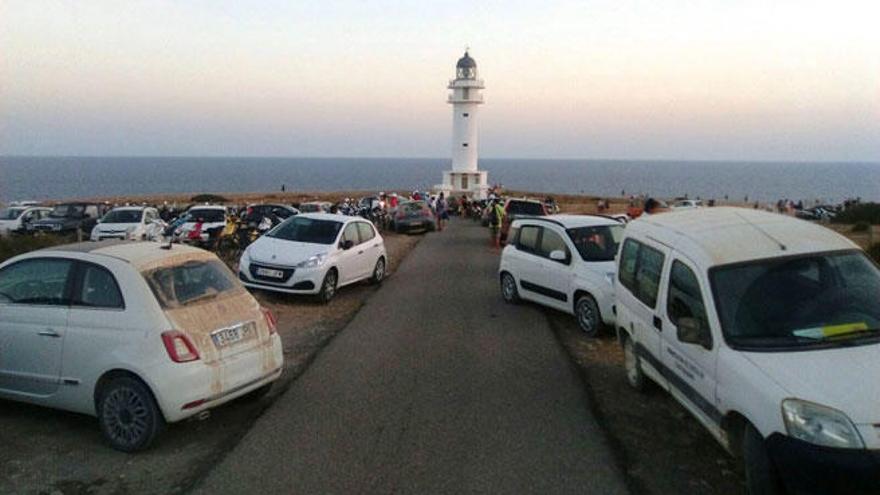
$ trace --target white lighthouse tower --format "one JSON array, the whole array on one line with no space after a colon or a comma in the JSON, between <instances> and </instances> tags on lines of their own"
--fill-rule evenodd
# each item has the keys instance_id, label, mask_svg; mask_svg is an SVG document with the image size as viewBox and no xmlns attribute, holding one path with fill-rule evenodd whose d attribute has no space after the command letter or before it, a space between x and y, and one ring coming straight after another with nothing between
<instances>
[{"instance_id":1,"label":"white lighthouse tower","mask_svg":"<svg viewBox=\"0 0 880 495\"><path fill-rule=\"evenodd\" d=\"M450 81L448 87L452 91L448 97L448 103L452 104L453 112L452 153L452 170L443 173L443 183L439 188L448 195L466 195L473 198L485 199L488 191L488 179L487 172L478 170L478 110L483 101L482 90L484 86L483 80L477 78L477 68L475 60L466 51L463 57L459 59L456 65L456 78Z\"/></svg>"}]
</instances>

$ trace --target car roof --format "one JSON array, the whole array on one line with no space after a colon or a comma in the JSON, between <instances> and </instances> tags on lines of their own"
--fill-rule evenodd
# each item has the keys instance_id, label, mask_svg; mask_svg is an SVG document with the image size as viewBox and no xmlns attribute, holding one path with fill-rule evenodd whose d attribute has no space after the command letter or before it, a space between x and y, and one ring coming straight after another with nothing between
<instances>
[{"instance_id":1,"label":"car roof","mask_svg":"<svg viewBox=\"0 0 880 495\"><path fill-rule=\"evenodd\" d=\"M130 263L139 269L145 266L155 264L163 259L183 255L189 256L202 254L206 257L212 257L211 253L197 248L181 244L175 244L169 249L168 244L152 242L112 241L103 241L99 242L83 242L51 247L36 252L46 254L80 253L86 254L112 257Z\"/></svg>"},{"instance_id":2,"label":"car roof","mask_svg":"<svg viewBox=\"0 0 880 495\"><path fill-rule=\"evenodd\" d=\"M331 221L335 221L344 223L353 220L363 220L363 218L339 214L327 213L302 213L298 215L297 214L296 218L310 218L318 220Z\"/></svg>"},{"instance_id":3,"label":"car roof","mask_svg":"<svg viewBox=\"0 0 880 495\"><path fill-rule=\"evenodd\" d=\"M112 209L113 210L144 210L153 207L145 206L136 206L138 205L133 206L129 205L130 206L119 206Z\"/></svg>"},{"instance_id":4,"label":"car roof","mask_svg":"<svg viewBox=\"0 0 880 495\"><path fill-rule=\"evenodd\" d=\"M538 224L545 223L551 223L556 224L565 229L582 227L623 225L617 220L605 216L597 215L584 215L562 214L556 214L558 215L522 217L518 217L514 222L515 224L524 223L534 223Z\"/></svg>"},{"instance_id":5,"label":"car roof","mask_svg":"<svg viewBox=\"0 0 880 495\"><path fill-rule=\"evenodd\" d=\"M543 204L543 202L537 199L527 198L508 198L506 202L509 204L509 203L516 202L527 202L532 203Z\"/></svg>"},{"instance_id":6,"label":"car roof","mask_svg":"<svg viewBox=\"0 0 880 495\"><path fill-rule=\"evenodd\" d=\"M641 235L673 248L695 261L709 267L753 260L829 251L858 249L857 245L845 237L829 229L810 222L785 215L752 209L732 207L705 208L673 211L638 218L627 225L627 236Z\"/></svg>"},{"instance_id":7,"label":"car roof","mask_svg":"<svg viewBox=\"0 0 880 495\"><path fill-rule=\"evenodd\" d=\"M194 205L189 208L189 210L199 209L220 210L226 211L224 210L228 209L224 206L220 205Z\"/></svg>"}]
</instances>

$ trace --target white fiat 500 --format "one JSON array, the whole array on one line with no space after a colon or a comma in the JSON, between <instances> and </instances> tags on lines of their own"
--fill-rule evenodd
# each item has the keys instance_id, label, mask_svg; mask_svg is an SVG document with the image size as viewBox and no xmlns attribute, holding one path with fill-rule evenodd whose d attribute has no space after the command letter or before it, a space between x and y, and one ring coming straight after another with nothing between
<instances>
[{"instance_id":1,"label":"white fiat 500","mask_svg":"<svg viewBox=\"0 0 880 495\"><path fill-rule=\"evenodd\" d=\"M154 243L115 243L107 244L83 243L52 248L17 256L0 265L0 397L97 416L100 429L112 447L126 452L147 448L167 422L176 422L245 394L262 395L282 373L282 348L273 317L243 288L230 270L210 252L184 246L167 247Z\"/></svg>"},{"instance_id":2,"label":"white fiat 500","mask_svg":"<svg viewBox=\"0 0 880 495\"><path fill-rule=\"evenodd\" d=\"M845 237L816 224L782 215L741 208L701 208L642 217L627 226L620 254L616 295L618 334L623 346L627 380L638 390L650 379L672 395L706 427L724 447L744 460L748 493L877 493L880 488L880 289L880 269L866 254Z\"/></svg>"},{"instance_id":3,"label":"white fiat 500","mask_svg":"<svg viewBox=\"0 0 880 495\"><path fill-rule=\"evenodd\" d=\"M239 265L239 277L248 287L295 294L317 294L322 301L328 302L340 287L367 279L377 283L382 281L386 273L387 257L383 239L371 222L361 218L334 214L306 213L288 219L258 239L243 252Z\"/></svg>"},{"instance_id":4,"label":"white fiat 500","mask_svg":"<svg viewBox=\"0 0 880 495\"><path fill-rule=\"evenodd\" d=\"M624 228L623 224L612 218L588 215L555 215L517 219L511 225L508 243L502 253L499 271L502 295L507 302L517 302L520 298L529 300L575 315L578 324L587 335L594 337L603 325L614 325L613 299L614 293L615 257Z\"/></svg>"},{"instance_id":5,"label":"white fiat 500","mask_svg":"<svg viewBox=\"0 0 880 495\"><path fill-rule=\"evenodd\" d=\"M166 225L159 217L158 211L153 207L133 206L115 208L102 217L92 231L90 237L92 241L101 241L110 239L123 240L160 240Z\"/></svg>"}]
</instances>

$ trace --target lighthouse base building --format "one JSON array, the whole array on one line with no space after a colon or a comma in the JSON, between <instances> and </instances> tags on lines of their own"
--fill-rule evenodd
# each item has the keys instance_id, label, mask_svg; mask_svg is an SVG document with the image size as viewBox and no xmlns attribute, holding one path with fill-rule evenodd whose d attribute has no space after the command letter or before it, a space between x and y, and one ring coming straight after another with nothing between
<instances>
[{"instance_id":1,"label":"lighthouse base building","mask_svg":"<svg viewBox=\"0 0 880 495\"><path fill-rule=\"evenodd\" d=\"M477 199L486 199L489 190L488 173L478 169L478 110L483 101L482 91L484 84L482 80L477 78L476 61L467 52L458 61L456 67L456 78L450 81L448 87L451 91L447 100L453 107L452 158L452 170L443 172L443 183L436 188L449 196L465 196Z\"/></svg>"}]
</instances>

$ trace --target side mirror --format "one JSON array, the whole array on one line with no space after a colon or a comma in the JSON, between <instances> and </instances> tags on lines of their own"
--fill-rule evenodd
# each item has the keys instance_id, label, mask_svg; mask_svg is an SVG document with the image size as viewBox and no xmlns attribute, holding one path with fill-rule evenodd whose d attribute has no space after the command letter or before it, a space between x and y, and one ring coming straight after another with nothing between
<instances>
[{"instance_id":1,"label":"side mirror","mask_svg":"<svg viewBox=\"0 0 880 495\"><path fill-rule=\"evenodd\" d=\"M699 319L687 317L678 318L677 327L677 337L679 341L690 344L700 345L706 349L710 349L712 345L709 329L702 326Z\"/></svg>"},{"instance_id":2,"label":"side mirror","mask_svg":"<svg viewBox=\"0 0 880 495\"><path fill-rule=\"evenodd\" d=\"M550 251L549 257L550 259L555 261L564 262L567 260L567 256L563 250L555 250L551 252Z\"/></svg>"},{"instance_id":3,"label":"side mirror","mask_svg":"<svg viewBox=\"0 0 880 495\"><path fill-rule=\"evenodd\" d=\"M348 250L352 248L354 246L354 242L351 240L345 240L340 243L340 247L344 250Z\"/></svg>"}]
</instances>

